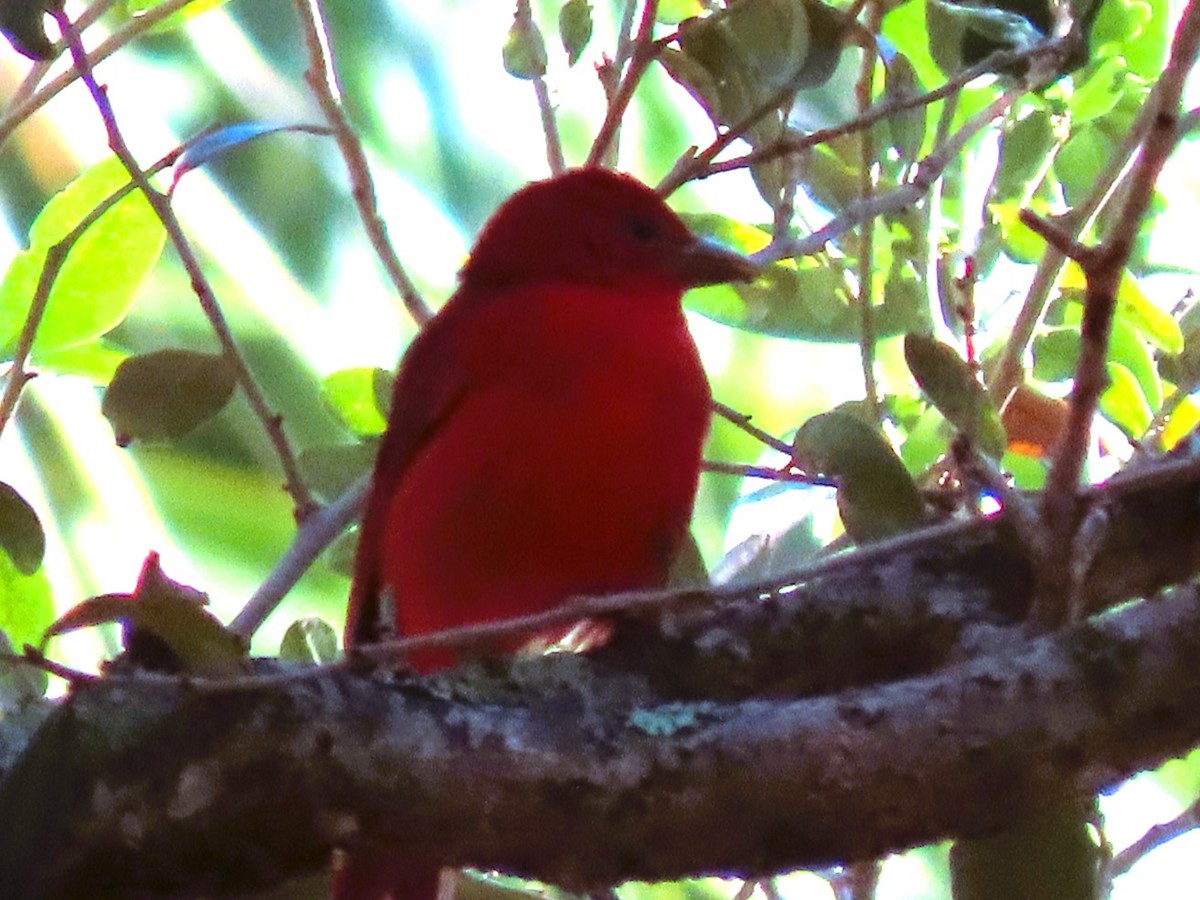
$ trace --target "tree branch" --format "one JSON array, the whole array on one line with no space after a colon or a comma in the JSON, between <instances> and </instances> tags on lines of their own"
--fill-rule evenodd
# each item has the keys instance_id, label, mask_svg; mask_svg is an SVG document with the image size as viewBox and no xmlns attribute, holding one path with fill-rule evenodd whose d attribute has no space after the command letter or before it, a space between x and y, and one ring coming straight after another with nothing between
<instances>
[{"instance_id":1,"label":"tree branch","mask_svg":"<svg viewBox=\"0 0 1200 900\"><path fill-rule=\"evenodd\" d=\"M318 677L231 685L146 678L107 679L80 690L45 724L0 788L1 814L24 825L0 834L0 884L20 886L12 899L230 893L323 867L333 845L402 845L416 858L511 871L575 888L706 873L760 875L837 860L861 859L954 834L981 833L1013 823L1074 791L1092 793L1200 743L1200 668L1200 595L1190 586L1168 600L1141 605L914 679L829 696L665 703L635 679L614 674L583 658L559 655L519 664L501 676L459 675L424 683L328 671Z\"/></svg>"}]
</instances>

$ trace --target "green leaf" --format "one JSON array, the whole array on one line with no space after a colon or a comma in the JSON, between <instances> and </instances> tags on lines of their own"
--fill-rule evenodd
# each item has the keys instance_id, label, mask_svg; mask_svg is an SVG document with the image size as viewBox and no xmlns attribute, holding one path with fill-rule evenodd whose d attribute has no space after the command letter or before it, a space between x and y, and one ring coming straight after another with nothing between
<instances>
[{"instance_id":1,"label":"green leaf","mask_svg":"<svg viewBox=\"0 0 1200 900\"><path fill-rule=\"evenodd\" d=\"M794 457L808 468L836 478L838 483L838 504L846 530L858 542L876 541L909 530L924 519L923 503L915 484L897 455L878 429L848 412L834 411L810 418L799 430L794 441Z\"/></svg>"},{"instance_id":2,"label":"green leaf","mask_svg":"<svg viewBox=\"0 0 1200 900\"><path fill-rule=\"evenodd\" d=\"M324 555L325 563L332 572L349 577L353 576L355 569L359 533L356 530L344 533L335 539Z\"/></svg>"},{"instance_id":3,"label":"green leaf","mask_svg":"<svg viewBox=\"0 0 1200 900\"><path fill-rule=\"evenodd\" d=\"M340 655L338 635L330 624L318 617L308 617L293 622L288 628L282 639L279 657L286 662L315 664L319 665L331 663L337 660Z\"/></svg>"},{"instance_id":4,"label":"green leaf","mask_svg":"<svg viewBox=\"0 0 1200 900\"><path fill-rule=\"evenodd\" d=\"M950 853L950 865L954 899L966 900L1091 900L1099 895L1100 850L1092 836L1092 824L1095 820L1094 800L1063 803L1039 813L999 834L978 838L966 838L956 841Z\"/></svg>"},{"instance_id":5,"label":"green leaf","mask_svg":"<svg viewBox=\"0 0 1200 900\"><path fill-rule=\"evenodd\" d=\"M1157 348L1169 354L1176 354L1182 352L1184 345L1183 331L1174 317L1154 304L1142 290L1136 279L1126 270L1122 276L1118 289L1117 304L1117 316L1124 320L1142 336ZM1077 264L1070 260L1064 270L1061 286L1064 291L1086 291L1086 278Z\"/></svg>"},{"instance_id":6,"label":"green leaf","mask_svg":"<svg viewBox=\"0 0 1200 900\"><path fill-rule=\"evenodd\" d=\"M1093 38L1099 32L1102 40L1105 32L1101 29L1110 27L1105 16L1119 16L1126 21L1119 27L1126 30L1116 49L1127 63L1131 72L1150 83L1159 76L1166 61L1171 33L1172 17L1168 0L1107 0L1101 6L1093 30Z\"/></svg>"},{"instance_id":7,"label":"green leaf","mask_svg":"<svg viewBox=\"0 0 1200 900\"><path fill-rule=\"evenodd\" d=\"M0 719L6 718L8 714L21 709L31 702L40 699L46 692L49 681L48 674L43 670L32 665L24 665L5 661L0 664ZM19 653L20 648L14 648L7 635L0 630L0 654L14 655Z\"/></svg>"},{"instance_id":8,"label":"green leaf","mask_svg":"<svg viewBox=\"0 0 1200 900\"><path fill-rule=\"evenodd\" d=\"M953 348L926 335L911 333L905 336L904 351L906 363L924 394L955 428L964 434L984 452L997 460L1005 453L1006 435L998 411L974 372Z\"/></svg>"},{"instance_id":9,"label":"green leaf","mask_svg":"<svg viewBox=\"0 0 1200 900\"><path fill-rule=\"evenodd\" d=\"M1137 379L1129 369L1119 363L1109 361L1106 365L1111 385L1103 393L1100 400L1100 409L1104 416L1117 425L1129 436L1137 438L1144 434L1153 417L1153 412Z\"/></svg>"},{"instance_id":10,"label":"green leaf","mask_svg":"<svg viewBox=\"0 0 1200 900\"><path fill-rule=\"evenodd\" d=\"M379 405L380 385L384 386L383 395L387 396L392 380L392 373L377 367L359 367L340 370L327 376L321 384L321 397L328 407L351 432L361 436L373 436L383 432L387 423L385 416Z\"/></svg>"},{"instance_id":11,"label":"green leaf","mask_svg":"<svg viewBox=\"0 0 1200 900\"><path fill-rule=\"evenodd\" d=\"M1175 409L1168 420L1161 436L1162 446L1169 450L1173 448L1183 439L1192 433L1200 424L1200 405L1189 397L1183 400Z\"/></svg>"},{"instance_id":12,"label":"green leaf","mask_svg":"<svg viewBox=\"0 0 1200 900\"><path fill-rule=\"evenodd\" d=\"M1040 333L1034 339L1032 350L1034 362L1033 375L1038 381L1049 382L1062 381L1073 377L1078 361L1080 346L1080 336L1078 327L1063 327L1050 329Z\"/></svg>"},{"instance_id":13,"label":"green leaf","mask_svg":"<svg viewBox=\"0 0 1200 900\"><path fill-rule=\"evenodd\" d=\"M1116 141L1094 122L1085 124L1075 130L1055 157L1053 171L1063 186L1067 203L1073 206L1083 201L1094 189L1098 178L1113 155Z\"/></svg>"},{"instance_id":14,"label":"green leaf","mask_svg":"<svg viewBox=\"0 0 1200 900\"><path fill-rule=\"evenodd\" d=\"M761 276L752 283L707 286L689 291L685 298L687 308L713 320L738 329L785 338L827 342L857 342L861 326L861 312L844 299L845 280L838 260L809 258L788 260L764 267ZM877 337L893 336L920 326L923 312L919 286L907 283L909 273L898 271L890 272L883 303L876 307L874 321ZM714 214L684 216L692 229L742 253L750 254L770 243L767 231Z\"/></svg>"},{"instance_id":15,"label":"green leaf","mask_svg":"<svg viewBox=\"0 0 1200 900\"><path fill-rule=\"evenodd\" d=\"M134 643L142 637L142 647L146 648L145 636L150 638L156 646L153 652L164 657L169 669L216 676L231 676L241 673L246 650L241 639L226 628L205 608L208 602L207 594L169 578L160 567L158 554L152 552L147 557L134 592L110 594L89 598L67 611L46 630L43 641L78 629L111 623L121 623L125 628L126 649L134 653ZM147 660L134 660L144 664Z\"/></svg>"},{"instance_id":16,"label":"green leaf","mask_svg":"<svg viewBox=\"0 0 1200 900\"><path fill-rule=\"evenodd\" d=\"M37 644L44 630L54 618L54 610L49 583L41 567L29 575L23 574L7 554L0 554L0 629L19 647L29 644Z\"/></svg>"},{"instance_id":17,"label":"green leaf","mask_svg":"<svg viewBox=\"0 0 1200 900\"><path fill-rule=\"evenodd\" d=\"M943 71L950 74L980 61L996 49L1026 50L1044 37L1044 32L1028 18L1012 8L1015 4L1000 2L960 3L949 0L928 0L926 6L927 22L930 34L939 36L937 40L931 42L931 52Z\"/></svg>"},{"instance_id":18,"label":"green leaf","mask_svg":"<svg viewBox=\"0 0 1200 900\"><path fill-rule=\"evenodd\" d=\"M530 21L523 27L519 19L514 19L502 50L502 57L505 70L514 77L528 80L544 75L547 67L547 54L543 36L536 24Z\"/></svg>"},{"instance_id":19,"label":"green leaf","mask_svg":"<svg viewBox=\"0 0 1200 900\"><path fill-rule=\"evenodd\" d=\"M893 114L886 120L893 144L905 162L916 161L923 145L927 124L927 105L921 105L913 109ZM914 67L904 55L896 55L886 69L885 84L885 100L896 101L922 93L923 89Z\"/></svg>"},{"instance_id":20,"label":"green leaf","mask_svg":"<svg viewBox=\"0 0 1200 900\"><path fill-rule=\"evenodd\" d=\"M657 21L667 24L677 24L686 19L700 15L705 10L700 0L662 0L657 7Z\"/></svg>"},{"instance_id":21,"label":"green leaf","mask_svg":"<svg viewBox=\"0 0 1200 900\"><path fill-rule=\"evenodd\" d=\"M121 363L127 359L130 354L111 346L102 339L89 342L61 350L43 354L39 361L39 370L62 375L77 375L87 378L97 384L106 385L111 381Z\"/></svg>"},{"instance_id":22,"label":"green leaf","mask_svg":"<svg viewBox=\"0 0 1200 900\"><path fill-rule=\"evenodd\" d=\"M568 57L568 66L575 66L591 38L593 30L592 8L588 0L566 0L560 10L558 23L560 38Z\"/></svg>"},{"instance_id":23,"label":"green leaf","mask_svg":"<svg viewBox=\"0 0 1200 900\"><path fill-rule=\"evenodd\" d=\"M378 441L369 440L360 443L319 446L307 448L300 454L299 462L305 481L322 499L331 500L339 496L372 469L378 449Z\"/></svg>"},{"instance_id":24,"label":"green leaf","mask_svg":"<svg viewBox=\"0 0 1200 900\"><path fill-rule=\"evenodd\" d=\"M107 211L77 240L54 282L34 345L34 358L90 341L109 331L126 317L140 284L156 263L164 242L164 229L144 197L135 190ZM15 255L0 283L0 339L6 355L10 357L28 313L48 251L85 219L94 209L130 180L120 161L111 158L89 168L48 202L30 228L30 248Z\"/></svg>"},{"instance_id":25,"label":"green leaf","mask_svg":"<svg viewBox=\"0 0 1200 900\"><path fill-rule=\"evenodd\" d=\"M996 200L1023 201L1033 179L1042 172L1047 160L1057 141L1053 116L1044 109L1037 108L1009 126L1002 137L999 166L995 180L993 195Z\"/></svg>"},{"instance_id":26,"label":"green leaf","mask_svg":"<svg viewBox=\"0 0 1200 900\"><path fill-rule=\"evenodd\" d=\"M1090 67L1090 73L1069 97L1068 107L1071 112L1073 125L1077 126L1106 115L1117 105L1127 84L1128 68L1124 59L1118 56L1111 56Z\"/></svg>"},{"instance_id":27,"label":"green leaf","mask_svg":"<svg viewBox=\"0 0 1200 900\"><path fill-rule=\"evenodd\" d=\"M41 567L45 549L45 535L37 513L16 490L6 483L0 481L0 546L6 551L19 572L23 575L31 575Z\"/></svg>"},{"instance_id":28,"label":"green leaf","mask_svg":"<svg viewBox=\"0 0 1200 900\"><path fill-rule=\"evenodd\" d=\"M666 585L673 588L702 587L710 585L709 573L695 538L689 531L675 552Z\"/></svg>"},{"instance_id":29,"label":"green leaf","mask_svg":"<svg viewBox=\"0 0 1200 900\"><path fill-rule=\"evenodd\" d=\"M685 20L679 27L679 50L668 49L659 59L669 75L685 87L717 127L736 125L768 102L779 102L780 92L823 86L837 69L849 20L842 12L816 0L758 0L748 3L731 4L709 16ZM769 204L775 203L785 182L787 167L777 159L755 164L751 169L758 191ZM777 141L786 131L785 115L777 111L761 117L742 137L753 147L762 147Z\"/></svg>"},{"instance_id":30,"label":"green leaf","mask_svg":"<svg viewBox=\"0 0 1200 900\"><path fill-rule=\"evenodd\" d=\"M1032 264L1040 259L1046 248L1045 240L1021 221L1020 217L1021 205L1012 199L988 204L988 210L999 227L1004 251L1010 258L1019 263Z\"/></svg>"},{"instance_id":31,"label":"green leaf","mask_svg":"<svg viewBox=\"0 0 1200 900\"><path fill-rule=\"evenodd\" d=\"M158 440L179 438L220 411L231 397L236 383L233 369L224 356L182 349L166 349L128 358L120 365L103 398L102 412L112 425L118 445L125 446L134 440Z\"/></svg>"},{"instance_id":32,"label":"green leaf","mask_svg":"<svg viewBox=\"0 0 1200 900\"><path fill-rule=\"evenodd\" d=\"M165 33L178 28L201 13L217 8L225 4L229 0L193 0L185 6L169 15L154 26L152 33ZM161 5L165 0L126 0L125 4L131 16L140 16Z\"/></svg>"},{"instance_id":33,"label":"green leaf","mask_svg":"<svg viewBox=\"0 0 1200 900\"><path fill-rule=\"evenodd\" d=\"M883 17L881 32L883 38L894 46L912 65L920 82L927 85L939 84L943 79L943 74L930 52L930 31L927 26L925 4L910 0L892 7Z\"/></svg>"},{"instance_id":34,"label":"green leaf","mask_svg":"<svg viewBox=\"0 0 1200 900\"><path fill-rule=\"evenodd\" d=\"M1110 336L1108 357L1110 361L1119 363L1129 371L1137 381L1141 392L1152 409L1157 409L1162 403L1162 382L1158 372L1154 357L1145 341L1126 319L1118 316L1113 322Z\"/></svg>"}]
</instances>

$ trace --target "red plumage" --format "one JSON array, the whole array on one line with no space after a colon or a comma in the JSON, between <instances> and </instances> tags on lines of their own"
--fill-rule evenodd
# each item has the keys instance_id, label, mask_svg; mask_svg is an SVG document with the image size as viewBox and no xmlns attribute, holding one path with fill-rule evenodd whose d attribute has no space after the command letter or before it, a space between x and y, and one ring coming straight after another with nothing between
<instances>
[{"instance_id":1,"label":"red plumage","mask_svg":"<svg viewBox=\"0 0 1200 900\"><path fill-rule=\"evenodd\" d=\"M709 387L680 305L687 287L753 276L749 262L697 239L653 191L629 177L598 169L580 169L528 186L509 199L486 225L461 275L460 288L411 345L401 362L361 532L346 631L347 647L368 643L387 631L409 636L548 610L576 595L648 588L662 584L690 519L710 412ZM446 649L413 653L410 662L421 672L451 666L457 659ZM393 896L432 899L435 882L428 866ZM365 890L338 894L344 900L386 896ZM380 621L387 608L395 608L395 623Z\"/></svg>"}]
</instances>

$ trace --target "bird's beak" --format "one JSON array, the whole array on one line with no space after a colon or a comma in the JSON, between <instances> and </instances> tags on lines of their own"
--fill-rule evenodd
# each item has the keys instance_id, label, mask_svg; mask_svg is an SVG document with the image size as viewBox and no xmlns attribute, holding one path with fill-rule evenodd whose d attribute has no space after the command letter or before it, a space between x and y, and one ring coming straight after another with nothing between
<instances>
[{"instance_id":1,"label":"bird's beak","mask_svg":"<svg viewBox=\"0 0 1200 900\"><path fill-rule=\"evenodd\" d=\"M760 267L745 257L704 238L696 237L690 244L681 250L677 258L677 270L689 288L735 281L752 281L762 273Z\"/></svg>"}]
</instances>

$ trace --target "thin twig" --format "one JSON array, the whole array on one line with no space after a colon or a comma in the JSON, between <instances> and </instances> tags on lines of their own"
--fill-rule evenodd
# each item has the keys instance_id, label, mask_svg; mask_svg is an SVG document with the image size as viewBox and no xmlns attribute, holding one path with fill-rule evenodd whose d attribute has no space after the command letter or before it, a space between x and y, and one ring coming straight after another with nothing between
<instances>
[{"instance_id":1,"label":"thin twig","mask_svg":"<svg viewBox=\"0 0 1200 900\"><path fill-rule=\"evenodd\" d=\"M91 51L89 58L94 67L125 46L146 33L162 21L196 0L165 0L160 4L130 20ZM0 147L7 139L13 130L80 76L77 68L71 68L61 74L27 99L18 100L18 96L28 92L23 85L10 100L7 108L0 120ZM86 13L80 17L78 29L82 29L93 18Z\"/></svg>"},{"instance_id":2,"label":"thin twig","mask_svg":"<svg viewBox=\"0 0 1200 900\"><path fill-rule=\"evenodd\" d=\"M718 401L713 401L713 409L718 415L767 446L790 457L793 451L791 444L752 424L752 416L742 413Z\"/></svg>"},{"instance_id":3,"label":"thin twig","mask_svg":"<svg viewBox=\"0 0 1200 900\"><path fill-rule=\"evenodd\" d=\"M89 59L78 32L65 12L59 7L50 9L68 45L77 70L88 89L104 123L110 147L123 164L161 222L189 276L193 290L222 348L223 356L232 367L254 413L261 423L279 458L285 477L285 488L295 503L295 515L299 521L315 508L316 504L301 476L296 456L284 432L281 418L271 410L233 337L231 329L167 196L155 188L132 154L118 126L105 89L96 81Z\"/></svg>"},{"instance_id":4,"label":"thin twig","mask_svg":"<svg viewBox=\"0 0 1200 900\"><path fill-rule=\"evenodd\" d=\"M45 59L36 61L18 87L7 100L8 107L12 108L24 103L34 92L65 47L64 41L60 40L53 45L50 56ZM82 32L116 4L118 0L98 0L83 11L76 20L76 28Z\"/></svg>"},{"instance_id":5,"label":"thin twig","mask_svg":"<svg viewBox=\"0 0 1200 900\"><path fill-rule=\"evenodd\" d=\"M770 481L802 484L812 486L837 487L835 480L802 472L790 467L778 468L705 460L703 464L703 470L711 473L729 475L745 478L752 478Z\"/></svg>"},{"instance_id":6,"label":"thin twig","mask_svg":"<svg viewBox=\"0 0 1200 900\"><path fill-rule=\"evenodd\" d=\"M26 645L23 654L19 655L11 654L3 654L0 659L13 665L24 665L37 669L64 680L73 686L81 685L97 680L97 676L71 668L47 658L41 650L30 645Z\"/></svg>"},{"instance_id":7,"label":"thin twig","mask_svg":"<svg viewBox=\"0 0 1200 900\"><path fill-rule=\"evenodd\" d=\"M1022 361L1045 312L1049 298L1065 263L1065 256L1050 247L1039 261L1024 301L1011 330L1000 358L988 379L988 389L1001 407L1022 379ZM1071 236L1077 240L1090 228L1118 187L1144 137L1148 120L1141 116L1124 135L1119 145L1103 171L1097 176L1093 190L1077 208L1057 222L1060 228L1070 228Z\"/></svg>"},{"instance_id":8,"label":"thin twig","mask_svg":"<svg viewBox=\"0 0 1200 900\"><path fill-rule=\"evenodd\" d=\"M851 205L818 230L800 239L776 242L751 256L759 264L811 255L862 222L880 215L898 211L919 201L972 137L1006 111L1027 89L1023 86L1018 86L1000 96L966 122L935 152L929 154L918 163L909 181L890 191L875 194L867 201Z\"/></svg>"},{"instance_id":9,"label":"thin twig","mask_svg":"<svg viewBox=\"0 0 1200 900\"><path fill-rule=\"evenodd\" d=\"M838 125L816 130L803 135L788 135L778 141L734 158L713 163L704 170L692 174L691 180L708 178L714 175L749 167L784 156L798 154L829 141L861 130L901 112L922 107L952 96L972 81L1001 67L1044 58L1053 61L1061 52L1063 44L1062 39L1047 39L1022 52L997 51L976 65L964 70L941 86L920 95L897 97L878 104L852 119ZM697 157L704 157L709 153L705 149Z\"/></svg>"},{"instance_id":10,"label":"thin twig","mask_svg":"<svg viewBox=\"0 0 1200 900\"><path fill-rule=\"evenodd\" d=\"M371 244L410 315L420 325L433 315L400 261L388 236L386 225L379 213L376 193L368 162L360 140L350 124L340 100L337 75L329 49L328 32L319 0L295 0L294 4L300 19L310 63L304 77L332 129L349 175L353 198Z\"/></svg>"},{"instance_id":11,"label":"thin twig","mask_svg":"<svg viewBox=\"0 0 1200 900\"><path fill-rule=\"evenodd\" d=\"M1168 63L1140 115L1146 122L1144 141L1113 220L1115 229L1081 263L1087 282L1081 331L1081 344L1065 429L1047 478L1042 509L1048 535L1047 556L1030 620L1034 628L1052 628L1064 620L1069 587L1064 581L1068 567L1060 565L1063 552L1073 548L1079 523L1077 491L1090 440L1092 420L1101 394L1107 384L1106 359L1118 288L1138 229L1150 205L1159 174L1176 145L1180 131L1182 92L1200 51L1200 0L1192 0L1184 11L1174 37Z\"/></svg>"},{"instance_id":12,"label":"thin twig","mask_svg":"<svg viewBox=\"0 0 1200 900\"><path fill-rule=\"evenodd\" d=\"M1200 827L1200 801L1196 801L1173 820L1155 825L1130 845L1115 855L1106 868L1104 874L1106 880L1110 881L1126 873L1138 862L1151 852L1180 836Z\"/></svg>"},{"instance_id":13,"label":"thin twig","mask_svg":"<svg viewBox=\"0 0 1200 900\"><path fill-rule=\"evenodd\" d=\"M335 500L306 518L299 526L288 549L269 575L229 625L229 629L248 644L252 636L322 552L358 518L370 485L370 476L365 476Z\"/></svg>"},{"instance_id":14,"label":"thin twig","mask_svg":"<svg viewBox=\"0 0 1200 900\"><path fill-rule=\"evenodd\" d=\"M687 589L667 589L635 591L599 596L574 597L558 607L544 612L474 625L466 625L396 641L379 643L356 649L355 654L379 662L391 662L415 651L436 648L462 649L493 644L503 638L542 632L583 620L618 616L630 619L659 615L668 610L769 597L788 587L850 568L872 566L923 545L950 542L976 531L994 526L991 520L979 518L953 521L906 533L838 555L828 556L793 570L785 576L757 582Z\"/></svg>"},{"instance_id":15,"label":"thin twig","mask_svg":"<svg viewBox=\"0 0 1200 900\"><path fill-rule=\"evenodd\" d=\"M538 105L546 149L548 166L552 174L558 174L566 170L566 165L555 114L544 74L536 74L531 79ZM533 19L530 0L517 0L514 21L516 27L522 31L526 40L532 40L537 34Z\"/></svg>"},{"instance_id":16,"label":"thin twig","mask_svg":"<svg viewBox=\"0 0 1200 900\"><path fill-rule=\"evenodd\" d=\"M882 420L875 374L874 279L874 226L876 219L872 217L861 222L859 251L857 255L858 271L857 297L860 327L859 342L861 368L863 376L865 399L873 421L879 424ZM859 194L861 203L868 204L875 192L876 149L872 129L864 129L859 135L860 147ZM860 114L866 111L871 102L877 53L874 42L864 49L855 90ZM873 34L878 29L882 13L880 3L866 0L867 18L866 26Z\"/></svg>"},{"instance_id":17,"label":"thin twig","mask_svg":"<svg viewBox=\"0 0 1200 900\"><path fill-rule=\"evenodd\" d=\"M648 67L661 51L653 39L653 28L656 20L658 0L645 0L640 23L631 51L629 61L615 95L609 103L604 120L591 147L586 164L590 166L598 165L607 155L610 145L614 142L627 107L637 86Z\"/></svg>"}]
</instances>

